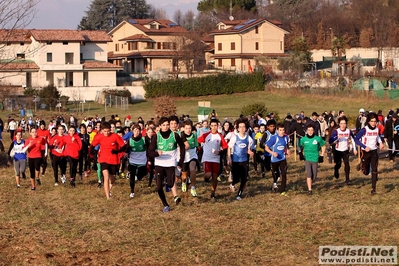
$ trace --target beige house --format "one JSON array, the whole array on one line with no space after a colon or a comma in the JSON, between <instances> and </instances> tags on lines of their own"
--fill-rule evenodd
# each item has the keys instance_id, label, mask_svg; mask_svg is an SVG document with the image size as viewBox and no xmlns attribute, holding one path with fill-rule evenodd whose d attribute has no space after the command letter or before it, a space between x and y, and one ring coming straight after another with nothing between
<instances>
[{"instance_id":1,"label":"beige house","mask_svg":"<svg viewBox=\"0 0 399 266\"><path fill-rule=\"evenodd\" d=\"M58 87L105 86L116 86L116 72L122 68L107 62L107 43L111 41L110 37L105 32L99 31L55 30L33 30L14 30L10 31L4 30L0 31L2 46L1 53L0 76L0 84L7 85L19 85L25 87L43 87L49 85L54 85Z\"/></svg>"},{"instance_id":2,"label":"beige house","mask_svg":"<svg viewBox=\"0 0 399 266\"><path fill-rule=\"evenodd\" d=\"M280 27L280 23L276 21L271 21L264 19L251 19L247 20L242 20L222 21L217 24L217 29L209 33L214 36L214 54L210 57L214 62L216 68L219 68L241 72L251 72L255 66L256 58L268 58L267 68L276 68L276 64L272 62L277 60L278 58L288 56L284 52L284 36L289 33Z\"/></svg>"},{"instance_id":3,"label":"beige house","mask_svg":"<svg viewBox=\"0 0 399 266\"><path fill-rule=\"evenodd\" d=\"M112 63L123 67L126 73L140 73L163 69L170 71L175 71L177 67L179 54L178 48L183 35L187 34L187 31L175 23L169 20L139 19L129 19L122 22L108 33L113 40L108 45L108 60Z\"/></svg>"}]
</instances>

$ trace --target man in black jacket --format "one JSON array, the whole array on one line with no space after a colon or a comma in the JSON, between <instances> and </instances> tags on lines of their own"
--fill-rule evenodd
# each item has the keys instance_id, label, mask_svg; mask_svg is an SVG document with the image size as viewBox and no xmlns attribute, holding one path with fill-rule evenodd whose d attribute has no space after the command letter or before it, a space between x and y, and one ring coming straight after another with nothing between
<instances>
[{"instance_id":1,"label":"man in black jacket","mask_svg":"<svg viewBox=\"0 0 399 266\"><path fill-rule=\"evenodd\" d=\"M384 138L387 143L388 143L389 151L389 156L390 162L394 162L394 159L396 155L399 148L399 122L397 113L393 113L391 118L387 120L385 127L384 134ZM395 144L394 146L393 148L393 144Z\"/></svg>"}]
</instances>

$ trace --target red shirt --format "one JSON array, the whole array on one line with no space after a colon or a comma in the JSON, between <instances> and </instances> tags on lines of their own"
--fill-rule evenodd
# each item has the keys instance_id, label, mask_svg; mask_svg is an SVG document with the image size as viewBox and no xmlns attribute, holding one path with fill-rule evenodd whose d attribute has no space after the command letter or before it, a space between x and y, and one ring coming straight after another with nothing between
<instances>
[{"instance_id":1,"label":"red shirt","mask_svg":"<svg viewBox=\"0 0 399 266\"><path fill-rule=\"evenodd\" d=\"M78 134L77 133L72 136L69 135L69 134L63 137L63 140L65 144L64 155L64 156L68 156L73 158L75 159L79 159L79 151L80 151L82 147L82 143L80 138Z\"/></svg>"},{"instance_id":2,"label":"red shirt","mask_svg":"<svg viewBox=\"0 0 399 266\"><path fill-rule=\"evenodd\" d=\"M52 150L51 148L51 153L56 156L61 157L59 156L64 156L63 152L65 144L63 137L65 136L63 136L56 135L49 139L49 145L54 146L55 146ZM61 153L57 151L57 149L61 149L62 150Z\"/></svg>"},{"instance_id":3,"label":"red shirt","mask_svg":"<svg viewBox=\"0 0 399 266\"><path fill-rule=\"evenodd\" d=\"M41 154L42 149L41 147L45 145L45 140L42 138L37 136L36 138L29 137L25 142L25 143L24 147L28 146L29 143L32 142L32 144L28 149L28 158L41 158L42 156L42 152Z\"/></svg>"},{"instance_id":4,"label":"red shirt","mask_svg":"<svg viewBox=\"0 0 399 266\"><path fill-rule=\"evenodd\" d=\"M50 131L46 129L42 130L43 129L39 128L37 130L37 136L42 137L45 141L45 143L42 147L42 150L45 150L45 144L47 143L48 143L51 136Z\"/></svg>"},{"instance_id":5,"label":"red shirt","mask_svg":"<svg viewBox=\"0 0 399 266\"><path fill-rule=\"evenodd\" d=\"M112 154L112 150L118 150L125 145L124 144L122 137L115 133L110 133L109 137L102 134L97 134L94 138L93 143L92 141L92 146L96 146L100 143L100 148L98 154L98 162L101 163L106 163L116 165L120 162L118 154Z\"/></svg>"}]
</instances>

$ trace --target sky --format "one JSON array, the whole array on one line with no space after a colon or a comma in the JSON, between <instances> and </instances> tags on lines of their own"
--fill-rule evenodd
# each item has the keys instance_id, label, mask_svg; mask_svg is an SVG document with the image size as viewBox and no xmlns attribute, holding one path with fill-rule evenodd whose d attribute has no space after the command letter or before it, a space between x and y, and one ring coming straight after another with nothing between
<instances>
[{"instance_id":1,"label":"sky","mask_svg":"<svg viewBox=\"0 0 399 266\"><path fill-rule=\"evenodd\" d=\"M46 29L76 29L81 19L85 14L85 12L89 7L92 0L41 0L36 6L37 12L30 24L25 28ZM199 0L147 0L147 3L157 7L163 8L167 13L170 20L173 20L173 15L176 10L179 9L184 13L189 10L196 12L196 8Z\"/></svg>"}]
</instances>

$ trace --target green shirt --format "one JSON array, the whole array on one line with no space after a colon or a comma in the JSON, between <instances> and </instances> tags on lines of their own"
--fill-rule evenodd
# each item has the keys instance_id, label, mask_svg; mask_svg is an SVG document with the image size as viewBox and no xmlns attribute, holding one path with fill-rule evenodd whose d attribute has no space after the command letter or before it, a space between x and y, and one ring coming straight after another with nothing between
<instances>
[{"instance_id":1,"label":"green shirt","mask_svg":"<svg viewBox=\"0 0 399 266\"><path fill-rule=\"evenodd\" d=\"M305 160L307 161L314 162L318 162L320 148L325 145L325 141L319 136L314 135L310 138L306 135L300 139L299 146L302 148Z\"/></svg>"}]
</instances>

